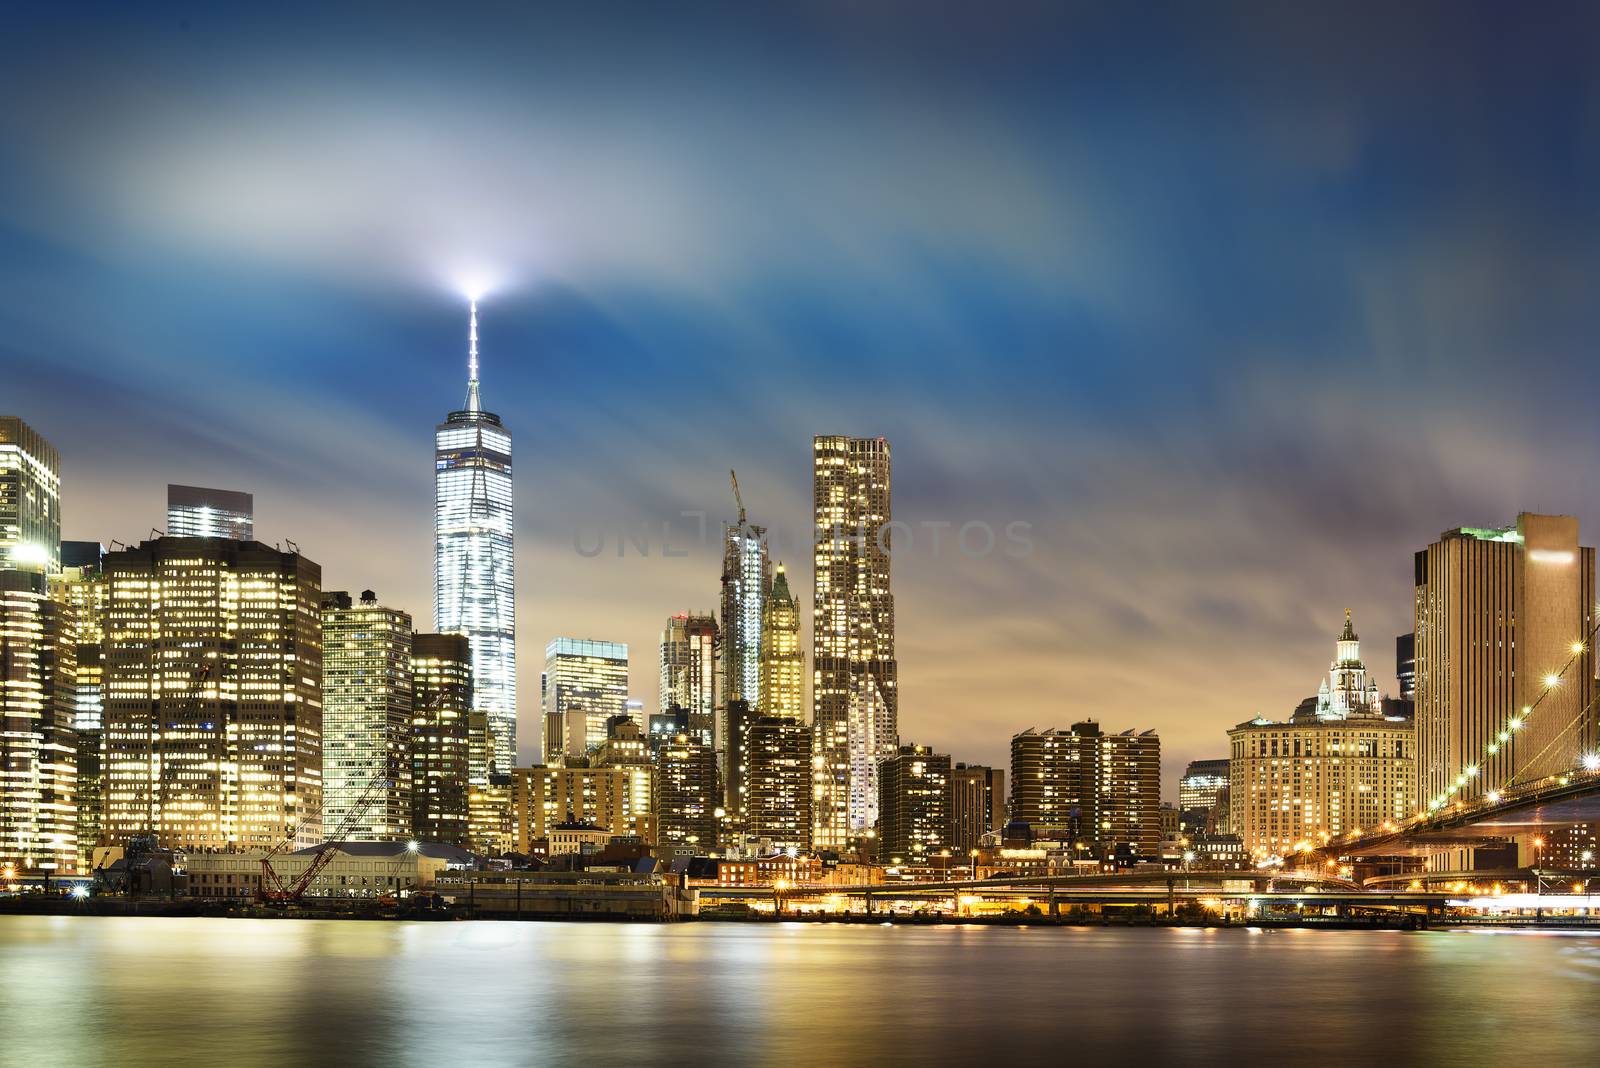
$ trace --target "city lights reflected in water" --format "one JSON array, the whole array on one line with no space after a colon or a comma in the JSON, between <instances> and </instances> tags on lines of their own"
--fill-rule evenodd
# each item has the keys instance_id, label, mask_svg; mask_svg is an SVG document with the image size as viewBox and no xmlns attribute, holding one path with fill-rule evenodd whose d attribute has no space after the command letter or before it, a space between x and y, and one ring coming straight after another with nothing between
<instances>
[{"instance_id":1,"label":"city lights reflected in water","mask_svg":"<svg viewBox=\"0 0 1600 1068\"><path fill-rule=\"evenodd\" d=\"M1379 1055L1395 1063L1588 1062L1600 1036L1600 937L1383 932L844 926L791 924L645 926L511 923L397 923L0 917L1 1034L7 1064L320 1064L412 1066L572 1063L931 1063L1059 1060L1068 1047L1074 1063L1249 1063L1288 1042L1320 1063L1368 1064ZM1493 998L1463 1004L1461 992L1508 974Z\"/></svg>"}]
</instances>

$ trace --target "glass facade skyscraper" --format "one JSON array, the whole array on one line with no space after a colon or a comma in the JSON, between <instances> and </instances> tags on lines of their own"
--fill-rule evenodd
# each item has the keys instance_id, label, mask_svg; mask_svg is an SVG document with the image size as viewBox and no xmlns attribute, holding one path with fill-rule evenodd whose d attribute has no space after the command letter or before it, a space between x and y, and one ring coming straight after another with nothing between
<instances>
[{"instance_id":1,"label":"glass facade skyscraper","mask_svg":"<svg viewBox=\"0 0 1600 1068\"><path fill-rule=\"evenodd\" d=\"M435 477L436 491L435 630L468 635L472 657L474 709L485 714L494 737L494 772L508 775L516 759L516 675L511 434L497 415L482 409L478 373L476 304L472 304L469 335L469 382L465 406L436 427Z\"/></svg>"},{"instance_id":2,"label":"glass facade skyscraper","mask_svg":"<svg viewBox=\"0 0 1600 1068\"><path fill-rule=\"evenodd\" d=\"M170 484L167 488L167 535L177 537L217 537L241 540L253 540L253 496L245 492Z\"/></svg>"},{"instance_id":3,"label":"glass facade skyscraper","mask_svg":"<svg viewBox=\"0 0 1600 1068\"><path fill-rule=\"evenodd\" d=\"M61 550L59 456L52 445L17 416L0 416L0 567L54 573L59 570Z\"/></svg>"},{"instance_id":4,"label":"glass facade skyscraper","mask_svg":"<svg viewBox=\"0 0 1600 1068\"><path fill-rule=\"evenodd\" d=\"M629 688L628 646L624 643L558 637L547 644L545 662L543 759L547 765L558 766L583 756L606 741L608 719L626 714Z\"/></svg>"}]
</instances>

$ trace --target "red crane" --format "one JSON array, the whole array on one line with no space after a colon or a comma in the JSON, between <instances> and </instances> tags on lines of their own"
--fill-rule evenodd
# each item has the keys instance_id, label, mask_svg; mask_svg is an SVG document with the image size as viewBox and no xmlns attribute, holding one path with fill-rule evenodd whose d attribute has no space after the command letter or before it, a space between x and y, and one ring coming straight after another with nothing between
<instances>
[{"instance_id":1,"label":"red crane","mask_svg":"<svg viewBox=\"0 0 1600 1068\"><path fill-rule=\"evenodd\" d=\"M282 853L294 843L303 824L290 833L261 859L262 870L258 896L263 902L294 903L301 899L318 874L333 860L337 850L337 843L346 839L371 807L391 784L387 777L379 776L370 780L355 804L336 828L330 840L322 844L302 874L291 884L287 884L272 866L272 859Z\"/></svg>"}]
</instances>

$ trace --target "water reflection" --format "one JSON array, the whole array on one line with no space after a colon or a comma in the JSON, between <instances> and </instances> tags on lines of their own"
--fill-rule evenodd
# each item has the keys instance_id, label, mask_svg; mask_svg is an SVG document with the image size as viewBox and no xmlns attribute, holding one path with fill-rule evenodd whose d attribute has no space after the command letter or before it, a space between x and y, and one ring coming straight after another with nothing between
<instances>
[{"instance_id":1,"label":"water reflection","mask_svg":"<svg viewBox=\"0 0 1600 1068\"><path fill-rule=\"evenodd\" d=\"M1281 1056L1302 1063L1481 1063L1508 1058L1589 1063L1600 1032L1600 939L1539 934L845 927L791 924L643 926L491 923L392 923L0 917L0 1064L325 1064L419 1066L632 1062L884 1064L1066 1060L1084 1063L1234 1064Z\"/></svg>"}]
</instances>

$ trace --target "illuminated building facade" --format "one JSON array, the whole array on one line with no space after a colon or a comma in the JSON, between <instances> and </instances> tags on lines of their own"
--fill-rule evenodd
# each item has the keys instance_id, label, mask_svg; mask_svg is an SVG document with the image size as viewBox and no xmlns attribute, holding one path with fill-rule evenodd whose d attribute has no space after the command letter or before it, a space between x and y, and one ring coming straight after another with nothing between
<instances>
[{"instance_id":1,"label":"illuminated building facade","mask_svg":"<svg viewBox=\"0 0 1600 1068\"><path fill-rule=\"evenodd\" d=\"M775 567L772 585L766 599L761 635L760 675L760 712L801 721L805 719L804 691L805 658L800 639L800 612L798 603L790 591L784 566L780 562Z\"/></svg>"},{"instance_id":2,"label":"illuminated building facade","mask_svg":"<svg viewBox=\"0 0 1600 1068\"><path fill-rule=\"evenodd\" d=\"M958 762L951 771L951 809L952 829L951 845L960 857L980 848L985 834L999 834L1005 823L1005 773L1003 769Z\"/></svg>"},{"instance_id":3,"label":"illuminated building facade","mask_svg":"<svg viewBox=\"0 0 1600 1068\"><path fill-rule=\"evenodd\" d=\"M516 756L516 672L513 487L511 434L497 415L482 409L478 373L476 307L473 303L470 322L468 390L464 409L452 411L435 432L435 631L468 635L472 653L474 707L486 714L495 737L495 772L508 774Z\"/></svg>"},{"instance_id":4,"label":"illuminated building facade","mask_svg":"<svg viewBox=\"0 0 1600 1068\"><path fill-rule=\"evenodd\" d=\"M1256 859L1283 855L1300 843L1378 827L1386 820L1401 820L1415 812L1415 732L1411 721L1369 713L1336 720L1301 715L1286 722L1252 720L1230 731L1229 829Z\"/></svg>"},{"instance_id":5,"label":"illuminated building facade","mask_svg":"<svg viewBox=\"0 0 1600 1068\"><path fill-rule=\"evenodd\" d=\"M658 836L656 809L657 800L656 765L646 733L633 718L614 718L608 727L608 737L592 757L592 767L617 769L625 774L623 797L622 830L618 832L636 836L647 844L655 844Z\"/></svg>"},{"instance_id":6,"label":"illuminated building facade","mask_svg":"<svg viewBox=\"0 0 1600 1068\"><path fill-rule=\"evenodd\" d=\"M809 851L812 843L812 730L804 721L781 715L759 716L750 723L748 733L748 785L744 814L744 825L749 838L770 841L775 848Z\"/></svg>"},{"instance_id":7,"label":"illuminated building facade","mask_svg":"<svg viewBox=\"0 0 1600 1068\"><path fill-rule=\"evenodd\" d=\"M1099 786L1100 728L1092 722L1081 722L1068 729L1027 730L1013 737L1011 745L1011 818L1029 824L1035 838L1060 838L1088 849L1096 839L1100 807Z\"/></svg>"},{"instance_id":8,"label":"illuminated building facade","mask_svg":"<svg viewBox=\"0 0 1600 1068\"><path fill-rule=\"evenodd\" d=\"M1595 623L1595 551L1580 545L1576 518L1522 513L1513 527L1494 530L1464 528L1448 531L1415 557L1416 732L1419 805L1432 809L1573 767L1577 754L1592 752L1595 746L1594 657L1589 635Z\"/></svg>"},{"instance_id":9,"label":"illuminated building facade","mask_svg":"<svg viewBox=\"0 0 1600 1068\"><path fill-rule=\"evenodd\" d=\"M951 758L924 746L904 745L880 764L879 839L880 857L891 865L927 866L933 857L952 848Z\"/></svg>"},{"instance_id":10,"label":"illuminated building facade","mask_svg":"<svg viewBox=\"0 0 1600 1068\"><path fill-rule=\"evenodd\" d=\"M877 764L898 750L894 604L890 586L891 454L886 439L821 436L814 439L814 518L813 715L816 780L813 839L818 849L839 849L874 826L878 818Z\"/></svg>"},{"instance_id":11,"label":"illuminated building facade","mask_svg":"<svg viewBox=\"0 0 1600 1068\"><path fill-rule=\"evenodd\" d=\"M0 567L53 573L59 570L61 546L59 456L55 448L23 420L13 416L0 416Z\"/></svg>"},{"instance_id":12,"label":"illuminated building facade","mask_svg":"<svg viewBox=\"0 0 1600 1068\"><path fill-rule=\"evenodd\" d=\"M720 836L719 813L721 798L715 749L696 733L677 734L661 745L657 755L658 809L658 827L660 842L690 845L706 851L717 849Z\"/></svg>"},{"instance_id":13,"label":"illuminated building facade","mask_svg":"<svg viewBox=\"0 0 1600 1068\"><path fill-rule=\"evenodd\" d=\"M90 871L89 855L103 834L103 649L106 585L102 564L104 549L97 542L62 542L62 572L49 578L50 595L68 609L76 655L73 728L76 744L76 825L81 871Z\"/></svg>"},{"instance_id":14,"label":"illuminated building facade","mask_svg":"<svg viewBox=\"0 0 1600 1068\"><path fill-rule=\"evenodd\" d=\"M1099 794L1099 848L1103 856L1121 858L1154 858L1159 856L1162 833L1160 793L1160 738L1153 729L1141 732L1129 730L1103 736L1100 743L1101 752Z\"/></svg>"},{"instance_id":15,"label":"illuminated building facade","mask_svg":"<svg viewBox=\"0 0 1600 1068\"><path fill-rule=\"evenodd\" d=\"M687 710L691 718L692 729L702 732L709 739L714 738L718 693L717 689L718 625L714 616L680 613L669 617L662 634L660 653L661 666L658 711L664 713L674 706Z\"/></svg>"},{"instance_id":16,"label":"illuminated building facade","mask_svg":"<svg viewBox=\"0 0 1600 1068\"><path fill-rule=\"evenodd\" d=\"M633 834L627 816L631 775L620 767L534 767L514 769L511 788L514 850L524 854L532 852L535 843L548 837L557 825L565 823L591 824L615 834Z\"/></svg>"},{"instance_id":17,"label":"illuminated building facade","mask_svg":"<svg viewBox=\"0 0 1600 1068\"><path fill-rule=\"evenodd\" d=\"M293 833L299 846L321 841L322 695L320 567L297 553L282 552L256 542L165 537L106 554L107 602L104 649L104 726L105 826L112 842L153 833L165 847L183 850L270 848Z\"/></svg>"},{"instance_id":18,"label":"illuminated building facade","mask_svg":"<svg viewBox=\"0 0 1600 1068\"><path fill-rule=\"evenodd\" d=\"M174 537L213 537L237 540L253 540L253 496L246 492L169 484L167 488L167 535Z\"/></svg>"},{"instance_id":19,"label":"illuminated building facade","mask_svg":"<svg viewBox=\"0 0 1600 1068\"><path fill-rule=\"evenodd\" d=\"M72 727L76 702L75 643L70 610L50 596L43 572L0 569L0 865L19 874L77 874L80 863L76 821L76 738Z\"/></svg>"},{"instance_id":20,"label":"illuminated building facade","mask_svg":"<svg viewBox=\"0 0 1600 1068\"><path fill-rule=\"evenodd\" d=\"M413 834L411 741L413 726L412 660L412 621L408 613L380 605L370 589L356 602L344 591L330 591L322 597L323 684L322 731L323 836L326 840L384 841L409 839ZM375 797L367 793L375 779L383 783ZM346 820L354 817L357 823L340 831Z\"/></svg>"},{"instance_id":21,"label":"illuminated building facade","mask_svg":"<svg viewBox=\"0 0 1600 1068\"><path fill-rule=\"evenodd\" d=\"M608 720L613 716L626 714L629 691L628 647L625 643L556 637L546 647L544 679L544 727L543 750L546 764L553 766L578 760L605 741Z\"/></svg>"},{"instance_id":22,"label":"illuminated building facade","mask_svg":"<svg viewBox=\"0 0 1600 1068\"><path fill-rule=\"evenodd\" d=\"M753 707L760 707L760 658L765 597L772 578L765 528L747 523L741 507L738 524L725 525L721 599L721 660L723 672L722 707L736 700L743 700ZM718 748L725 746L725 736L718 733Z\"/></svg>"},{"instance_id":23,"label":"illuminated building facade","mask_svg":"<svg viewBox=\"0 0 1600 1068\"><path fill-rule=\"evenodd\" d=\"M1191 761L1179 781L1179 805L1180 823L1185 836L1192 838L1199 835L1229 834L1231 824L1230 761L1224 758Z\"/></svg>"},{"instance_id":24,"label":"illuminated building facade","mask_svg":"<svg viewBox=\"0 0 1600 1068\"><path fill-rule=\"evenodd\" d=\"M412 641L411 674L412 681L411 754L412 780L412 827L415 838L464 846L468 841L469 759L468 717L471 711L471 665L469 640L462 634L415 634Z\"/></svg>"}]
</instances>

